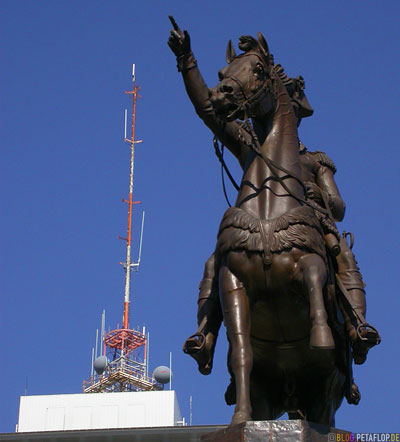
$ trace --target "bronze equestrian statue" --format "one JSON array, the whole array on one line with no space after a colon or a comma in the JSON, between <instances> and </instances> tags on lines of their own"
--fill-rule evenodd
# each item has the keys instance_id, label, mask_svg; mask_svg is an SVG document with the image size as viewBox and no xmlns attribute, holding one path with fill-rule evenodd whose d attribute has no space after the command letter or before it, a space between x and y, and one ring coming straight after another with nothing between
<instances>
[{"instance_id":1,"label":"bronze equestrian statue","mask_svg":"<svg viewBox=\"0 0 400 442\"><path fill-rule=\"evenodd\" d=\"M345 294L339 300L336 295L335 270L341 272L340 259L333 260L331 256L343 255L345 261L348 246L338 233L332 219L341 220L344 215L344 205L333 179L334 165L324 153L306 154L304 148L299 149L297 127L301 119L312 114L304 94L300 79L289 79L279 65L275 65L264 37L259 32L257 40L248 36L240 37L239 48L244 52L237 57L229 41L226 57L228 65L219 71L219 83L215 88L207 89L191 50L189 34L181 31L172 18L173 27L168 44L177 57L178 69L182 74L187 92L198 114L215 135L237 158L244 172L235 205L226 211L219 229L216 250L206 265L206 273L200 288L198 332L186 341L184 349L197 360L201 373L208 374L211 370L213 353L222 313L230 346L228 365L232 380L226 395L227 403L237 403L231 424L252 420L275 419L287 411L290 418L302 417L314 422L333 426L335 414L345 394L356 402L357 391L352 382L348 336L353 344L353 352L362 364L369 348L378 342L379 336L374 328L364 322L365 300L362 295L354 298L339 279L338 284ZM341 313L345 316L347 337ZM362 291L363 286L352 288ZM219 291L219 303L215 295Z\"/></svg>"},{"instance_id":2,"label":"bronze equestrian statue","mask_svg":"<svg viewBox=\"0 0 400 442\"><path fill-rule=\"evenodd\" d=\"M194 357L198 363L200 373L205 374L210 374L212 367L213 352L222 320L218 291L218 272L215 268L215 257L213 253L206 263L203 278L199 285L198 308L198 320L199 328L196 334L187 339L184 347L184 351ZM356 330L362 324L361 315L365 317L366 309L364 283L353 253L347 243L346 234L340 238L340 252L336 258L337 274L347 290L351 303L351 311L349 315L344 308L343 313L355 363L360 364L364 363L369 349L376 344L376 338L365 341L361 340ZM331 220L340 221L344 218L345 206L334 180L336 167L330 158L323 152L309 152L300 141L299 145L300 155L301 177L307 188L308 197L323 207L329 207ZM310 116L314 113L304 93L304 79L300 76L296 78L285 77L285 84L291 98L299 125L302 118ZM334 229L334 237L326 235L330 241L335 241L336 232ZM283 74L283 69L278 65L274 67ZM332 228L332 223L328 224L327 234ZM360 314L355 316L354 311Z\"/></svg>"}]
</instances>

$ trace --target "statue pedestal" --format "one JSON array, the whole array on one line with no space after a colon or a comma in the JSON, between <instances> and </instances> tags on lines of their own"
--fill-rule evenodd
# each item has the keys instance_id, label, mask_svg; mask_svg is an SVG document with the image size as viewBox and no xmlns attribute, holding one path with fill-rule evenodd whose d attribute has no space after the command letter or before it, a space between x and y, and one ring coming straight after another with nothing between
<instances>
[{"instance_id":1,"label":"statue pedestal","mask_svg":"<svg viewBox=\"0 0 400 442\"><path fill-rule=\"evenodd\" d=\"M348 434L351 432L325 426L315 424L301 420L276 420L272 421L250 421L231 427L224 428L202 436L201 442L259 442L263 441L274 442L323 442L338 441L337 434ZM339 440L346 440L346 438L342 438Z\"/></svg>"}]
</instances>

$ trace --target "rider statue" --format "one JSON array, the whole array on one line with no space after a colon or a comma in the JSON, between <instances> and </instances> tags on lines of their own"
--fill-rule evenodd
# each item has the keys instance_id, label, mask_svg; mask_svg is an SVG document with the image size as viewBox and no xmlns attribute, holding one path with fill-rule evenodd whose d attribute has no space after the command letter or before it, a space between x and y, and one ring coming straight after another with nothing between
<instances>
[{"instance_id":1,"label":"rider statue","mask_svg":"<svg viewBox=\"0 0 400 442\"><path fill-rule=\"evenodd\" d=\"M307 189L308 198L329 212L328 218L315 211L322 224L327 249L332 257L337 283L345 295L339 304L343 315L347 334L352 350L353 359L356 364L363 364L370 348L379 342L379 335L373 327L365 323L366 305L364 283L353 253L347 242L347 234L339 235L335 223L343 220L345 213L345 206L334 179L336 168L333 162L325 153L319 151L311 152L299 141L301 178ZM197 332L186 340L183 350L197 361L200 373L206 375L211 372L215 345L223 317L218 292L218 264L213 252L205 265L204 274L199 286L197 322L199 326ZM198 69L196 60L191 50L189 34L186 30L182 32L171 18L174 25L168 43L177 58L177 66L182 75L187 93L198 115L222 143L230 146L227 134L221 135L224 122L215 114L208 89ZM274 68L288 90L299 126L302 119L312 115L313 111L304 93L305 84L302 77L293 78L287 77L280 65L275 63ZM247 45L251 44L252 37L240 37L239 48L245 51ZM232 152L238 159L243 169L244 165L238 152ZM228 44L227 60L230 48Z\"/></svg>"}]
</instances>

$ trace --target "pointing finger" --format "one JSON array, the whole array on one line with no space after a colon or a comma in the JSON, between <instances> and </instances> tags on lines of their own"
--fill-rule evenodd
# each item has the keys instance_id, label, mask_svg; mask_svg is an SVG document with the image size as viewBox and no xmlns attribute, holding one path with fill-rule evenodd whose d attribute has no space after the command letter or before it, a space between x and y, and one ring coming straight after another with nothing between
<instances>
[{"instance_id":1,"label":"pointing finger","mask_svg":"<svg viewBox=\"0 0 400 442\"><path fill-rule=\"evenodd\" d=\"M179 32L181 31L175 20L172 15L170 15L168 16L174 29Z\"/></svg>"}]
</instances>

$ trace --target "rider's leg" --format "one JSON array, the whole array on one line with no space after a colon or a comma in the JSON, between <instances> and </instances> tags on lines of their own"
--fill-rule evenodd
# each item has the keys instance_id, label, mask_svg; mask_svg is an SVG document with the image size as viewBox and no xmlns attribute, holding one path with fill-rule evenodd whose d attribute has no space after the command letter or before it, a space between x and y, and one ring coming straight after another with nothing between
<instances>
[{"instance_id":1,"label":"rider's leg","mask_svg":"<svg viewBox=\"0 0 400 442\"><path fill-rule=\"evenodd\" d=\"M206 375L210 373L212 369L213 356L216 342L219 330L222 320L222 314L218 292L218 278L216 270L216 259L213 253L206 262L204 270L203 278L199 285L198 308L197 321L199 327L195 335L188 338L185 342L184 347L184 351L193 357L198 364L200 373Z\"/></svg>"},{"instance_id":2,"label":"rider's leg","mask_svg":"<svg viewBox=\"0 0 400 442\"><path fill-rule=\"evenodd\" d=\"M365 286L354 255L347 243L346 239L342 237L340 243L341 252L336 259L338 266L338 275L346 288L350 296L353 308L360 312L364 317L366 313L365 291L364 290Z\"/></svg>"},{"instance_id":3,"label":"rider's leg","mask_svg":"<svg viewBox=\"0 0 400 442\"><path fill-rule=\"evenodd\" d=\"M300 258L298 265L300 271L303 276L303 280L309 294L310 310L310 318L312 322L312 326L310 340L310 346L314 348L333 349L335 346L331 330L327 323L327 313L325 307L323 293L323 288L325 284L327 276L326 265L322 258L316 254L307 254Z\"/></svg>"},{"instance_id":4,"label":"rider's leg","mask_svg":"<svg viewBox=\"0 0 400 442\"><path fill-rule=\"evenodd\" d=\"M352 344L354 358L356 363L360 364L364 362L369 349L374 345L370 341L362 341L358 335L356 329L362 322L356 313L358 313L365 317L366 313L366 303L364 287L365 286L354 255L347 243L346 239L342 237L340 243L341 252L336 258L338 266L338 276L347 290L350 299L351 307L355 312L348 309L343 312L343 314L348 335ZM373 330L368 332L374 334Z\"/></svg>"},{"instance_id":5,"label":"rider's leg","mask_svg":"<svg viewBox=\"0 0 400 442\"><path fill-rule=\"evenodd\" d=\"M199 285L198 307L197 320L199 326L205 317L208 318L204 327L205 333L211 332L216 340L222 321L222 313L219 299L218 286L218 270L215 255L214 252L205 263L203 278Z\"/></svg>"},{"instance_id":6,"label":"rider's leg","mask_svg":"<svg viewBox=\"0 0 400 442\"><path fill-rule=\"evenodd\" d=\"M231 425L242 423L251 419L250 388L250 375L252 367L252 351L250 341L250 314L249 301L242 283L236 278L225 264L219 271L220 297L223 310L224 323L226 327L228 339L231 347L231 368L234 376L236 389L236 406Z\"/></svg>"}]
</instances>

